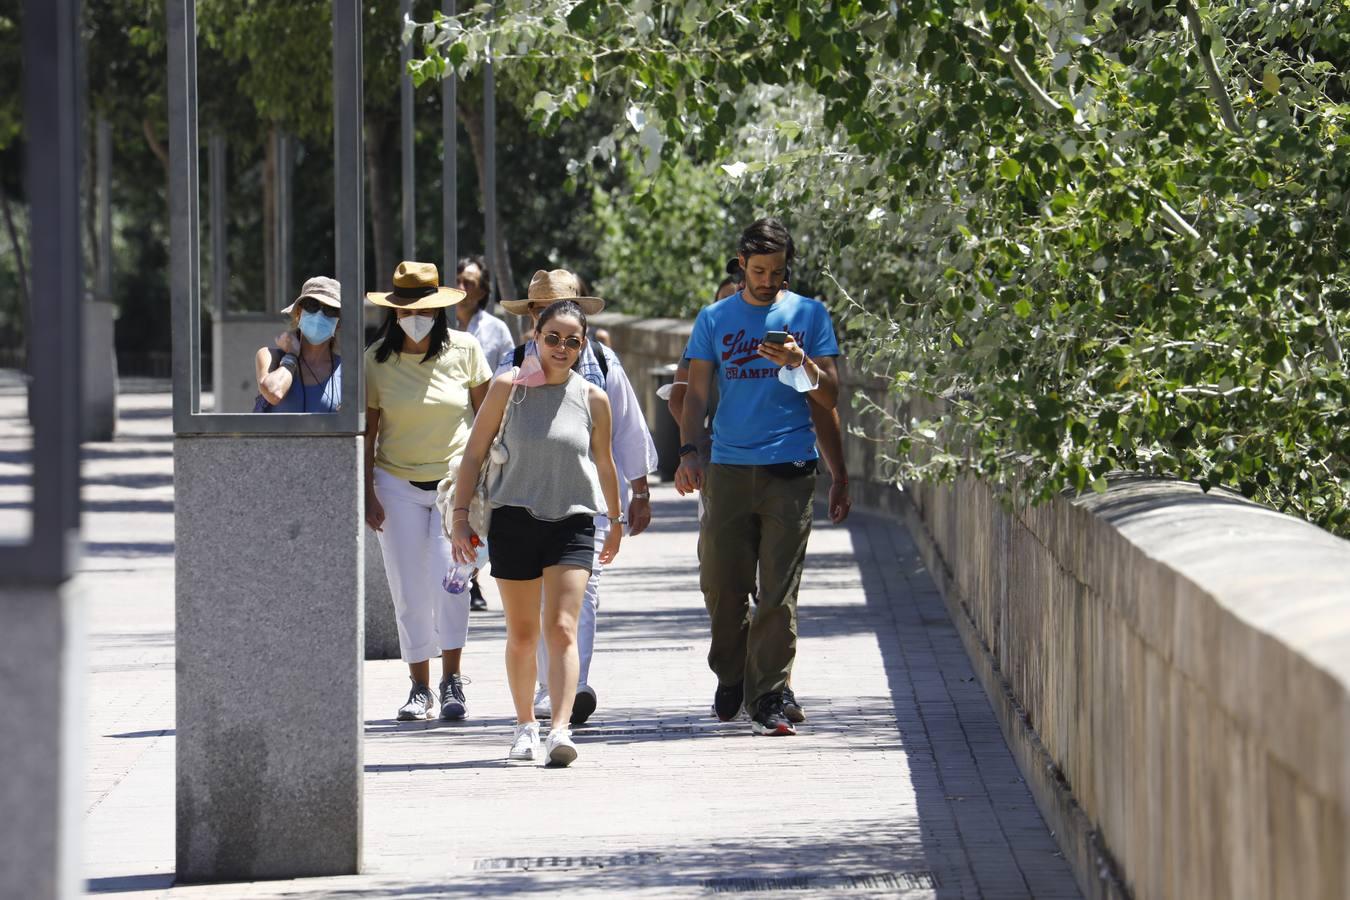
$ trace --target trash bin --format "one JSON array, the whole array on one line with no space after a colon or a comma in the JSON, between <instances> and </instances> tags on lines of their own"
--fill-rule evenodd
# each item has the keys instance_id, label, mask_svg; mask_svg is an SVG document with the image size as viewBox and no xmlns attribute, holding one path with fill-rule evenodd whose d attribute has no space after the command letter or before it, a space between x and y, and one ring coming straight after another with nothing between
<instances>
[{"instance_id":1,"label":"trash bin","mask_svg":"<svg viewBox=\"0 0 1350 900\"><path fill-rule=\"evenodd\" d=\"M656 390L665 385L673 384L678 364L669 364L662 366L653 367L647 371L651 380L650 396L654 405L650 412L649 424L658 455L658 472L663 481L672 481L679 464L678 450L680 445L679 427L669 412L665 402L656 395Z\"/></svg>"}]
</instances>

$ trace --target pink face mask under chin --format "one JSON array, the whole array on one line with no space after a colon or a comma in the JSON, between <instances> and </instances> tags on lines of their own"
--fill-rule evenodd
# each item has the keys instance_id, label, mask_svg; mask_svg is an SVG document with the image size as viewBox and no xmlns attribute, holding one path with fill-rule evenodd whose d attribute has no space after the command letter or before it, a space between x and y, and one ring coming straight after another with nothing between
<instances>
[{"instance_id":1,"label":"pink face mask under chin","mask_svg":"<svg viewBox=\"0 0 1350 900\"><path fill-rule=\"evenodd\" d=\"M546 375L537 354L529 354L523 361L516 374L513 383L524 387L533 387L542 385L546 383Z\"/></svg>"}]
</instances>

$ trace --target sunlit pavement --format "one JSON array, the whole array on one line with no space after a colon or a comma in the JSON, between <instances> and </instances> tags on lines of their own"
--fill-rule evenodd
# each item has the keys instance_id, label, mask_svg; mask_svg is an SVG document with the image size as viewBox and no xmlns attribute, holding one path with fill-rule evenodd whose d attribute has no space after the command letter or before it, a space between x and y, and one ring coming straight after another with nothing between
<instances>
[{"instance_id":1,"label":"sunlit pavement","mask_svg":"<svg viewBox=\"0 0 1350 900\"><path fill-rule=\"evenodd\" d=\"M662 485L653 490L654 520L647 534L624 542L618 562L604 574L597 655L591 676L601 702L593 720L575 733L581 757L566 771L504 764L512 720L502 664L503 623L491 579L483 579L491 610L474 614L464 662L471 716L465 723L397 724L391 716L407 694L406 666L397 661L365 662L365 786L363 875L292 881L174 887L174 649L172 440L169 397L162 384L130 382L121 399L117 441L85 446L84 553L79 576L87 612L89 678L79 698L87 720L84 870L92 892L151 897L308 897L494 895L562 890L569 896L698 896L715 893L973 897L1077 897L1071 875L1024 785L939 597L904 529L889 520L857 513L841 528L817 518L801 592L799 654L793 682L809 718L794 738L753 737L746 719L721 725L708 712L715 681L705 664L707 623L697 585L695 502ZM23 397L11 378L0 394L0 513L13 529L27 495ZM323 678L295 685L323 703Z\"/></svg>"}]
</instances>

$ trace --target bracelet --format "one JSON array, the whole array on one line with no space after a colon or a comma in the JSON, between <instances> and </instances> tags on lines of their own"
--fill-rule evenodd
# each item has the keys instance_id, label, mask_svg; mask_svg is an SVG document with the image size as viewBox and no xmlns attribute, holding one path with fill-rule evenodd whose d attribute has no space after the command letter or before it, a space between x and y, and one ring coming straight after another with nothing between
<instances>
[{"instance_id":1,"label":"bracelet","mask_svg":"<svg viewBox=\"0 0 1350 900\"><path fill-rule=\"evenodd\" d=\"M650 498L650 491L645 491L643 492L632 492L631 499L636 500L646 500Z\"/></svg>"},{"instance_id":2,"label":"bracelet","mask_svg":"<svg viewBox=\"0 0 1350 900\"><path fill-rule=\"evenodd\" d=\"M451 512L458 512L460 511L469 512L470 507L454 507Z\"/></svg>"},{"instance_id":3,"label":"bracelet","mask_svg":"<svg viewBox=\"0 0 1350 900\"><path fill-rule=\"evenodd\" d=\"M291 353L285 353L279 363L280 366L290 368L298 368L298 361L296 356Z\"/></svg>"},{"instance_id":4,"label":"bracelet","mask_svg":"<svg viewBox=\"0 0 1350 900\"><path fill-rule=\"evenodd\" d=\"M698 449L697 445L693 443L686 443L679 447L677 456L681 458L691 453L697 453Z\"/></svg>"}]
</instances>

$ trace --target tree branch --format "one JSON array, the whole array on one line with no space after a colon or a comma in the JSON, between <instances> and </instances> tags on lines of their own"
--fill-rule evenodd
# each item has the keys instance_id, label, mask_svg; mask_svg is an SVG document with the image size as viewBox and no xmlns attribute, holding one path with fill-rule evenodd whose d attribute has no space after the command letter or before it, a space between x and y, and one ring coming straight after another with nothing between
<instances>
[{"instance_id":1,"label":"tree branch","mask_svg":"<svg viewBox=\"0 0 1350 900\"><path fill-rule=\"evenodd\" d=\"M151 151L160 161L166 173L168 172L170 163L167 151L157 137L154 131L153 123L149 117L143 117L142 122L142 130L148 146Z\"/></svg>"},{"instance_id":2,"label":"tree branch","mask_svg":"<svg viewBox=\"0 0 1350 900\"><path fill-rule=\"evenodd\" d=\"M1221 118L1226 127L1235 134L1241 134L1242 130L1226 90L1221 79L1211 45L1207 50L1202 45L1200 39L1204 32L1196 5L1199 0L1190 0L1186 5L1186 19L1207 77L1209 91L1219 108Z\"/></svg>"}]
</instances>

